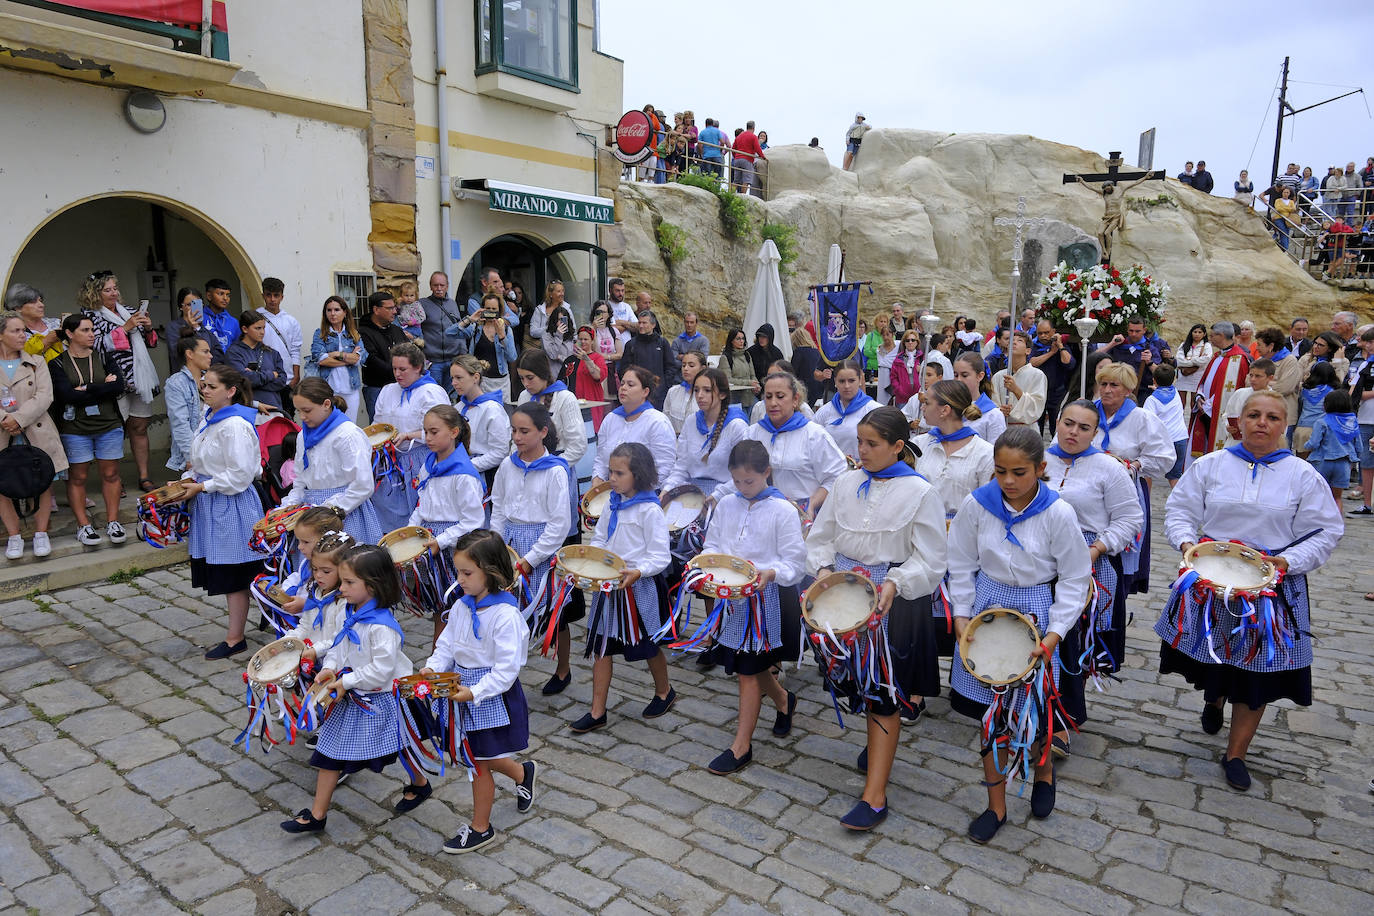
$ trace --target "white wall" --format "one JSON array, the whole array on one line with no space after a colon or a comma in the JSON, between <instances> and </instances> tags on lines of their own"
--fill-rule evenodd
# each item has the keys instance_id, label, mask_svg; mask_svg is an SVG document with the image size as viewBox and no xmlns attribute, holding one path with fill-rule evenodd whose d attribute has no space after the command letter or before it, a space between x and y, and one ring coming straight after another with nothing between
<instances>
[{"instance_id":1,"label":"white wall","mask_svg":"<svg viewBox=\"0 0 1374 916\"><path fill-rule=\"evenodd\" d=\"M244 68L234 82L262 86L273 91L363 108L367 108L363 47L361 0L232 0L227 5L230 59Z\"/></svg>"}]
</instances>

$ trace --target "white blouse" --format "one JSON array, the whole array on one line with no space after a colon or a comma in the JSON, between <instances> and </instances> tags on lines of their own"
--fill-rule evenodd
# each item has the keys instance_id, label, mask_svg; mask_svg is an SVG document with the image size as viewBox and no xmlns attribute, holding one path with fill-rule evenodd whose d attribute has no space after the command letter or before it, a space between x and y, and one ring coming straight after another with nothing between
<instances>
[{"instance_id":1,"label":"white blouse","mask_svg":"<svg viewBox=\"0 0 1374 916\"><path fill-rule=\"evenodd\" d=\"M1047 394L1047 380L1043 371L1027 363L1013 374L1008 368L995 373L992 379L992 399L1000 405L1012 405L1008 421L1015 424L1035 424L1044 412ZM1023 392L1020 398L1012 396L1005 383L1009 373Z\"/></svg>"},{"instance_id":2,"label":"white blouse","mask_svg":"<svg viewBox=\"0 0 1374 916\"><path fill-rule=\"evenodd\" d=\"M1048 583L1057 577L1054 600L1049 613L1049 630L1063 637L1076 622L1087 601L1091 576L1090 555L1073 509L1065 500L1058 500L1042 512L1012 527L1020 548L1007 539L1003 522L987 511L970 495L959 509L949 529L948 552L948 591L954 617L971 618L975 594L975 574L980 571L997 581L1013 586L1026 587Z\"/></svg>"},{"instance_id":3,"label":"white blouse","mask_svg":"<svg viewBox=\"0 0 1374 916\"><path fill-rule=\"evenodd\" d=\"M672 385L666 394L663 412L670 421L675 434L680 433L685 424L698 408L691 390L682 383Z\"/></svg>"},{"instance_id":4,"label":"white blouse","mask_svg":"<svg viewBox=\"0 0 1374 916\"><path fill-rule=\"evenodd\" d=\"M703 552L723 553L751 561L759 570L770 569L775 571L777 583L782 586L797 585L806 571L806 544L803 539L800 518L795 506L785 500L773 497L750 502L736 492L720 501L711 517L704 539Z\"/></svg>"},{"instance_id":5,"label":"white blouse","mask_svg":"<svg viewBox=\"0 0 1374 916\"><path fill-rule=\"evenodd\" d=\"M876 400L872 400L861 409L847 416L839 425L834 425L839 416L839 412L834 406L832 400L828 400L816 411L814 422L830 435L843 455L857 457L857 425L867 414L881 406ZM912 397L907 403L919 403L919 397Z\"/></svg>"},{"instance_id":6,"label":"white blouse","mask_svg":"<svg viewBox=\"0 0 1374 916\"><path fill-rule=\"evenodd\" d=\"M756 424L766 416L766 405L761 395L751 409L749 415L749 421L751 425ZM796 409L809 419L807 420L814 420L815 414L811 406L804 401Z\"/></svg>"},{"instance_id":7,"label":"white blouse","mask_svg":"<svg viewBox=\"0 0 1374 916\"><path fill-rule=\"evenodd\" d=\"M524 472L508 457L497 470L491 493L492 514L488 528L504 536L505 524L545 524L544 531L523 558L533 568L547 560L561 547L571 528L568 476L562 468Z\"/></svg>"},{"instance_id":8,"label":"white blouse","mask_svg":"<svg viewBox=\"0 0 1374 916\"><path fill-rule=\"evenodd\" d=\"M1140 463L1139 477L1162 478L1173 468L1176 458L1173 442L1158 419L1146 410L1136 407L1111 433L1109 452L1112 456ZM1101 423L1092 443L1101 449L1104 436L1105 424Z\"/></svg>"},{"instance_id":9,"label":"white blouse","mask_svg":"<svg viewBox=\"0 0 1374 916\"><path fill-rule=\"evenodd\" d=\"M407 451L416 446L424 446L424 441L422 432L424 417L429 409L450 403L445 391L439 384L426 384L411 390L408 399L402 401L405 393L399 384L394 382L383 387L379 393L372 415L372 423L390 423L402 434L419 432L422 436L397 444L398 451Z\"/></svg>"},{"instance_id":10,"label":"white blouse","mask_svg":"<svg viewBox=\"0 0 1374 916\"><path fill-rule=\"evenodd\" d=\"M586 453L588 446L585 424L576 396L569 390L556 392L551 399L550 410L558 438L559 454L574 468ZM517 404L524 404L532 399L528 391L522 391Z\"/></svg>"},{"instance_id":11,"label":"white blouse","mask_svg":"<svg viewBox=\"0 0 1374 916\"><path fill-rule=\"evenodd\" d=\"M1131 544L1144 527L1144 515L1129 474L1119 460L1101 452L1069 461L1048 452L1045 456L1047 471L1047 486L1056 491L1075 511L1080 529L1085 532L1094 532L1111 555L1118 554Z\"/></svg>"},{"instance_id":12,"label":"white blouse","mask_svg":"<svg viewBox=\"0 0 1374 916\"><path fill-rule=\"evenodd\" d=\"M323 619L319 627L313 626L319 610L313 609L301 613L296 627L285 633L283 638L292 637L303 640L309 639L316 650L317 654L324 652L340 630L346 613L346 602L340 597L324 605Z\"/></svg>"},{"instance_id":13,"label":"white blouse","mask_svg":"<svg viewBox=\"0 0 1374 916\"><path fill-rule=\"evenodd\" d=\"M474 704L504 694L517 680L528 654L529 630L522 614L514 604L501 602L478 610L480 638L474 636L471 613L463 601L457 600L450 609L447 623L424 666L437 672L454 671L458 665L467 668L490 668L489 672L473 684L464 684L472 690Z\"/></svg>"},{"instance_id":14,"label":"white blouse","mask_svg":"<svg viewBox=\"0 0 1374 916\"><path fill-rule=\"evenodd\" d=\"M285 506L302 504L306 489L324 490L345 486L345 492L327 498L322 504L336 506L346 513L353 511L372 496L375 486L371 464L372 450L365 433L353 422L343 422L308 452L309 462L308 467L298 458L295 463L296 477L291 490L281 502ZM304 429L299 438L298 456L304 445Z\"/></svg>"},{"instance_id":15,"label":"white blouse","mask_svg":"<svg viewBox=\"0 0 1374 916\"><path fill-rule=\"evenodd\" d=\"M761 442L769 452L774 484L788 499L799 502L809 499L818 488L830 489L835 480L847 467L844 457L832 438L813 421L800 428L779 434L773 443L771 433L758 424L749 427L745 437ZM733 490L733 482L718 487L715 495L718 500Z\"/></svg>"},{"instance_id":16,"label":"white blouse","mask_svg":"<svg viewBox=\"0 0 1374 916\"><path fill-rule=\"evenodd\" d=\"M611 514L609 509L600 516L590 545L604 548L620 556L629 568L638 569L643 577L654 576L666 569L670 563L669 534L665 513L658 502L637 504L619 511L617 527L613 536L607 536Z\"/></svg>"},{"instance_id":17,"label":"white blouse","mask_svg":"<svg viewBox=\"0 0 1374 916\"><path fill-rule=\"evenodd\" d=\"M409 518L408 525L419 526L435 522L452 522L449 526L435 533L436 540L441 548L449 551L463 534L484 527L485 522L484 495L484 481L467 474L456 473L430 480L418 492L418 505ZM428 473L422 468L418 477L419 482L428 480Z\"/></svg>"},{"instance_id":18,"label":"white blouse","mask_svg":"<svg viewBox=\"0 0 1374 916\"><path fill-rule=\"evenodd\" d=\"M197 476L209 477L203 482L207 491L235 495L250 488L261 472L261 452L255 426L244 418L233 416L212 425L203 422L191 445L190 460L194 473L183 475L187 479L193 479Z\"/></svg>"},{"instance_id":19,"label":"white blouse","mask_svg":"<svg viewBox=\"0 0 1374 916\"><path fill-rule=\"evenodd\" d=\"M994 409L985 413L977 420L966 421L966 425L974 429L977 435L990 443L995 443L996 439L1006 430L1007 423L1005 415L999 410Z\"/></svg>"},{"instance_id":20,"label":"white blouse","mask_svg":"<svg viewBox=\"0 0 1374 916\"><path fill-rule=\"evenodd\" d=\"M1203 375L1202 370L1211 359L1213 352L1210 342L1205 341L1201 343L1190 347L1180 347L1175 356L1175 364L1180 369L1191 367L1200 370L1189 375L1183 375L1180 371L1175 382L1175 387L1177 391L1196 392Z\"/></svg>"},{"instance_id":21,"label":"white blouse","mask_svg":"<svg viewBox=\"0 0 1374 916\"><path fill-rule=\"evenodd\" d=\"M667 416L653 407L648 407L629 421L611 411L606 414L597 435L596 454L592 475L603 480L609 479L609 460L612 452L619 444L636 442L646 446L653 457L657 476L660 482L670 473L676 458L676 435Z\"/></svg>"},{"instance_id":22,"label":"white blouse","mask_svg":"<svg viewBox=\"0 0 1374 916\"><path fill-rule=\"evenodd\" d=\"M1175 548L1184 542L1195 542L1203 535L1220 540L1236 539L1266 551L1277 551L1288 562L1291 575L1310 573L1328 562L1344 532L1344 520L1326 482L1306 461L1290 455L1270 465L1257 467L1252 480L1250 463L1223 449L1196 459L1171 492L1166 504L1165 533ZM1279 550L1315 529L1318 533L1294 546Z\"/></svg>"},{"instance_id":23,"label":"white blouse","mask_svg":"<svg viewBox=\"0 0 1374 916\"><path fill-rule=\"evenodd\" d=\"M469 454L474 467L479 471L483 472L497 468L512 449L511 429L509 416L503 404L494 401L467 408L460 399L456 406L459 411L468 421L471 432Z\"/></svg>"},{"instance_id":24,"label":"white blouse","mask_svg":"<svg viewBox=\"0 0 1374 916\"><path fill-rule=\"evenodd\" d=\"M951 518L972 490L989 482L993 476L993 447L991 443L975 435L960 441L963 446L951 455L946 455L944 448L927 432L915 438L915 443L920 452L915 467L935 488L941 497L946 517Z\"/></svg>"},{"instance_id":25,"label":"white blouse","mask_svg":"<svg viewBox=\"0 0 1374 916\"><path fill-rule=\"evenodd\" d=\"M865 471L857 469L839 475L806 540L808 572L814 575L821 569L833 565L836 552L860 563L892 563L887 574L902 598L912 600L933 593L945 573L946 559L945 512L939 495L929 483L917 477L873 479L866 495L859 496L857 490L867 478Z\"/></svg>"},{"instance_id":26,"label":"white blouse","mask_svg":"<svg viewBox=\"0 0 1374 916\"><path fill-rule=\"evenodd\" d=\"M695 478L708 478L721 483L730 483L732 479L728 466L729 455L735 444L745 438L749 428L747 423L737 417L725 424L713 449L706 455L705 449L711 430L704 437L698 430L694 414L688 417L676 442L676 457L671 471L661 485L662 490L666 490L688 483Z\"/></svg>"},{"instance_id":27,"label":"white blouse","mask_svg":"<svg viewBox=\"0 0 1374 916\"><path fill-rule=\"evenodd\" d=\"M348 667L353 670L339 676L337 683L341 690L354 689L367 693L391 690L393 680L413 674L413 664L401 650L402 638L394 629L380 624L357 624L352 631L360 637L360 644L354 644L347 636L331 649L328 643L317 647L319 670L326 668L338 671ZM343 618L340 619L338 628L342 628Z\"/></svg>"}]
</instances>

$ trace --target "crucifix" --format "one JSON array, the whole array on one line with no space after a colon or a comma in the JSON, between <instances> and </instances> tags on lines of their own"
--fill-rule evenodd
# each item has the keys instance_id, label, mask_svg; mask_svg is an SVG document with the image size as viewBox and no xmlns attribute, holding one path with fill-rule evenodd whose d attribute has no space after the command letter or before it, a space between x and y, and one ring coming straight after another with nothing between
<instances>
[{"instance_id":1,"label":"crucifix","mask_svg":"<svg viewBox=\"0 0 1374 916\"><path fill-rule=\"evenodd\" d=\"M1017 300L1020 276L1019 266L1022 259L1023 249L1023 231L1026 226L1037 228L1046 224L1049 220L1045 217L1029 218L1025 217L1026 205L1026 196L1019 196L1015 218L1001 217L994 218L994 224L1000 226L1015 226L1016 232L1013 250L1012 290L1011 311L1015 322L1019 317L1017 310Z\"/></svg>"},{"instance_id":2,"label":"crucifix","mask_svg":"<svg viewBox=\"0 0 1374 916\"><path fill-rule=\"evenodd\" d=\"M1064 173L1063 184L1077 182L1091 189L1091 183L1102 183L1100 192L1104 205L1104 213L1098 235L1104 265L1110 263L1113 236L1116 232L1124 230L1125 213L1123 208L1124 196L1126 192L1147 180L1163 180L1166 176L1165 171L1121 172L1120 168L1123 163L1120 151L1111 151L1108 156L1106 173L1080 174ZM1120 181L1131 181L1118 195L1116 190Z\"/></svg>"}]
</instances>

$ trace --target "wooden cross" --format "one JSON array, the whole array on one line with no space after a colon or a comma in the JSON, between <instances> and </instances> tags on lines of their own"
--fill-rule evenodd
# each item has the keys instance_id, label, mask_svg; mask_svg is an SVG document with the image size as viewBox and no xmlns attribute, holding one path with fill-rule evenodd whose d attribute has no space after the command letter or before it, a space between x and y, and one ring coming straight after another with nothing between
<instances>
[{"instance_id":1,"label":"wooden cross","mask_svg":"<svg viewBox=\"0 0 1374 916\"><path fill-rule=\"evenodd\" d=\"M1015 226L1016 234L1013 248L1012 293L1011 310L1013 314L1013 320L1017 320L1017 299L1020 275L1019 267L1023 252L1023 231L1025 227L1037 228L1049 222L1046 217L1030 218L1025 217L1026 205L1026 196L1018 196L1016 218L998 217L993 220L996 226Z\"/></svg>"},{"instance_id":2,"label":"wooden cross","mask_svg":"<svg viewBox=\"0 0 1374 916\"><path fill-rule=\"evenodd\" d=\"M1126 192L1147 180L1161 180L1166 177L1164 170L1152 171L1121 172L1120 167L1123 163L1120 151L1113 151L1108 155L1108 172L1087 174L1063 173L1063 183L1068 184L1077 182L1091 189L1093 184L1101 184L1100 190L1093 189L1102 199L1104 211L1098 236L1103 264L1110 264L1114 235L1125 227L1124 196ZM1123 186L1122 181L1131 182Z\"/></svg>"},{"instance_id":3,"label":"wooden cross","mask_svg":"<svg viewBox=\"0 0 1374 916\"><path fill-rule=\"evenodd\" d=\"M1121 172L1120 168L1124 162L1119 151L1111 151L1107 160L1107 173L1063 174L1063 184L1069 184L1079 180L1092 183L1105 182L1119 183L1124 180L1128 181L1138 179L1163 180L1166 176L1166 172L1162 170L1153 171Z\"/></svg>"}]
</instances>

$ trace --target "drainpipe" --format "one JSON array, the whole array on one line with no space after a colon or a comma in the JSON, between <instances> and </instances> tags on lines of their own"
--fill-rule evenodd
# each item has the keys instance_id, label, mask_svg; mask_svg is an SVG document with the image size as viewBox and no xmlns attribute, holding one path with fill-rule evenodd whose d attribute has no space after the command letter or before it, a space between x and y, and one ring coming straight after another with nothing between
<instances>
[{"instance_id":1,"label":"drainpipe","mask_svg":"<svg viewBox=\"0 0 1374 916\"><path fill-rule=\"evenodd\" d=\"M445 0L435 0L435 79L437 102L440 231L441 239L441 260L446 274L450 273L450 262L452 233L451 222L451 185L448 134L448 117L446 101L447 71Z\"/></svg>"}]
</instances>

